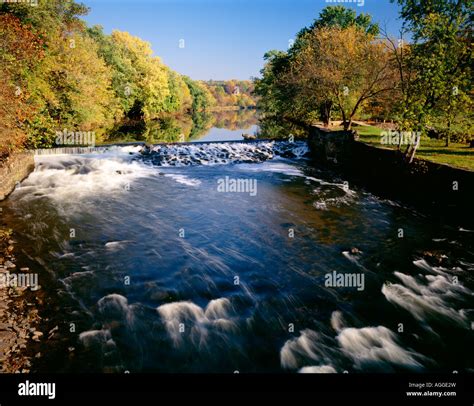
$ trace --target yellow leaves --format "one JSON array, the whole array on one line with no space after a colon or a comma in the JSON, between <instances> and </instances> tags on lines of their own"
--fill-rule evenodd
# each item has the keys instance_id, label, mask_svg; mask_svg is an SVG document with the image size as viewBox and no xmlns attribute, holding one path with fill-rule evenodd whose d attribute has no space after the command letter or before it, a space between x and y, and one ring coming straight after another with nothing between
<instances>
[{"instance_id":1,"label":"yellow leaves","mask_svg":"<svg viewBox=\"0 0 474 406\"><path fill-rule=\"evenodd\" d=\"M0 67L4 74L0 81L0 129L19 127L18 121L28 126L31 145L51 144L55 131L65 127L86 131L94 131L98 134L124 118L150 120L158 117L165 112L185 112L196 105L200 110L209 105L213 99L206 86L190 81L190 87L184 78L164 65L159 57L154 56L150 43L132 35L127 32L115 31L108 37L99 29L88 29L81 23L71 24L51 9L51 15L45 20L33 13L35 24L40 27L42 39L32 40L35 35L16 21L9 27L0 23ZM29 116L23 111L14 109L20 102L20 98L15 98L11 88L19 76L25 76L22 91L26 107L36 113ZM34 52L39 55L35 58L28 56ZM18 30L24 30L23 35L17 35ZM10 120L3 119L8 113ZM14 136L9 134L8 139L12 140ZM196 97L200 101L194 104Z\"/></svg>"},{"instance_id":2,"label":"yellow leaves","mask_svg":"<svg viewBox=\"0 0 474 406\"><path fill-rule=\"evenodd\" d=\"M113 31L111 37L114 44L121 52L121 61L125 66L125 71L128 77L128 81L137 89L138 95L133 95L143 101L143 111L145 119L153 119L160 113L164 111L164 105L166 97L170 94L168 83L168 69L162 63L160 58L153 56L153 52L149 43L131 35L127 32Z\"/></svg>"},{"instance_id":3,"label":"yellow leaves","mask_svg":"<svg viewBox=\"0 0 474 406\"><path fill-rule=\"evenodd\" d=\"M132 54L137 55L142 55L145 57L151 57L153 54L150 43L143 40L138 37L133 36L127 32L120 31L114 30L111 35L113 40L117 45L121 46Z\"/></svg>"},{"instance_id":4,"label":"yellow leaves","mask_svg":"<svg viewBox=\"0 0 474 406\"><path fill-rule=\"evenodd\" d=\"M364 31L354 26L343 28L336 26L315 28L303 35L303 45L289 60L289 67L277 79L278 89L298 89L292 107L299 106L304 110L299 114L312 113L317 103L334 103L344 118L351 118L368 100L394 86L394 67L390 62L390 54L386 46ZM307 100L314 100L312 104Z\"/></svg>"}]
</instances>

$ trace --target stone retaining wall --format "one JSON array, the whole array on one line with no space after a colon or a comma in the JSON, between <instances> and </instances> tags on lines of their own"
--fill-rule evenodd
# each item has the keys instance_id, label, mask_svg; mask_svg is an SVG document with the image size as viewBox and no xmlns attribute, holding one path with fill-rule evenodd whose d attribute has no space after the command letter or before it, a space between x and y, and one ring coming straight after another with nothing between
<instances>
[{"instance_id":1,"label":"stone retaining wall","mask_svg":"<svg viewBox=\"0 0 474 406\"><path fill-rule=\"evenodd\" d=\"M412 203L424 211L434 209L443 217L461 219L463 224L474 224L474 218L471 211L474 206L474 172L415 158L411 164L407 163L399 151L374 147L357 141L358 137L355 131L346 132L342 131L330 132L314 127L309 130L308 143L316 165L321 165L329 167L341 173L348 180L370 189L383 196Z\"/></svg>"},{"instance_id":2,"label":"stone retaining wall","mask_svg":"<svg viewBox=\"0 0 474 406\"><path fill-rule=\"evenodd\" d=\"M17 183L21 182L24 179L34 170L34 156L32 152L21 152L17 153L11 154L6 161L0 164L0 201L6 198L14 189Z\"/></svg>"}]
</instances>

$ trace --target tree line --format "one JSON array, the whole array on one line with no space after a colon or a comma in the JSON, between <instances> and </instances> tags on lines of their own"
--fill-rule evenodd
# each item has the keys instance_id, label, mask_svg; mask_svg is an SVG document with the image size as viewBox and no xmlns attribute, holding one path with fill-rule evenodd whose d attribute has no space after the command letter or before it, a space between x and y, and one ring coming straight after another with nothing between
<instances>
[{"instance_id":1,"label":"tree line","mask_svg":"<svg viewBox=\"0 0 474 406\"><path fill-rule=\"evenodd\" d=\"M357 15L355 11L339 5L326 7L312 25L304 28L298 33L291 47L285 51L270 51L265 56L266 63L261 78L256 81L256 93L260 96L259 105L267 118L299 122L306 125L321 122L328 127L331 120L342 120L345 130L351 129L354 118L369 118L395 121L399 130L434 134L438 137L445 137L447 146L451 139L466 141L472 137L471 123L472 119L472 0L390 0L398 2L403 23L398 37L392 37L366 13ZM413 154L417 146L411 145L409 154Z\"/></svg>"},{"instance_id":2,"label":"tree line","mask_svg":"<svg viewBox=\"0 0 474 406\"><path fill-rule=\"evenodd\" d=\"M216 102L216 106L220 108L224 107L232 107L249 108L256 107L257 102L254 92L254 85L253 81L247 80L233 80L221 81L212 80L204 82L208 88Z\"/></svg>"}]
</instances>

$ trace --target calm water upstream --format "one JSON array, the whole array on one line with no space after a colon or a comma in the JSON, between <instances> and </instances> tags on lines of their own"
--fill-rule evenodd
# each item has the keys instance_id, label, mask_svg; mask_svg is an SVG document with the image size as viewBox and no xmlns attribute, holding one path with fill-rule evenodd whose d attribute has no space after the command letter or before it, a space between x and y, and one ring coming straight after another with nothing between
<instances>
[{"instance_id":1,"label":"calm water upstream","mask_svg":"<svg viewBox=\"0 0 474 406\"><path fill-rule=\"evenodd\" d=\"M20 262L38 272L43 291L51 298L40 311L58 331L54 339L47 339L47 330L39 348L44 356L33 367L40 371L266 372L453 371L474 370L473 341L474 231L439 223L422 214L349 185L331 173L313 168L305 156L305 143L229 143L157 147L143 155L140 147L109 147L88 155L37 155L36 169L1 206L5 222L15 229ZM232 188L232 181L241 180L239 192ZM326 286L330 276L335 276L334 286Z\"/></svg>"}]
</instances>

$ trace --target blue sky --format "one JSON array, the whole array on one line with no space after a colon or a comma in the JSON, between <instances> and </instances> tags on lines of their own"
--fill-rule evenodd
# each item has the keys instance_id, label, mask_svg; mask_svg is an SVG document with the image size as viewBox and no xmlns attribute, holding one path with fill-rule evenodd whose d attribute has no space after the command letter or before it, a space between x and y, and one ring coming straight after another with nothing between
<instances>
[{"instance_id":1,"label":"blue sky","mask_svg":"<svg viewBox=\"0 0 474 406\"><path fill-rule=\"evenodd\" d=\"M92 9L85 19L90 25L101 24L107 34L114 29L126 31L151 43L154 51L166 64L178 72L196 79L248 79L253 76L258 76L263 64L263 54L272 49L286 49L290 41L300 29L312 23L322 9L331 4L323 0L78 0ZM353 8L358 12L368 13L391 33L396 35L401 24L398 18L398 6L387 0L363 0L364 6L358 6L355 2L337 3ZM180 47L180 42L184 38L184 48Z\"/></svg>"}]
</instances>

